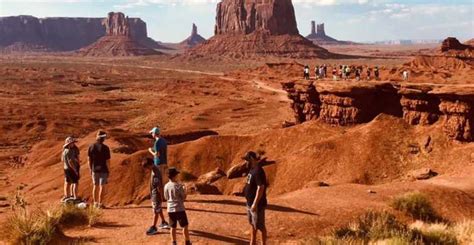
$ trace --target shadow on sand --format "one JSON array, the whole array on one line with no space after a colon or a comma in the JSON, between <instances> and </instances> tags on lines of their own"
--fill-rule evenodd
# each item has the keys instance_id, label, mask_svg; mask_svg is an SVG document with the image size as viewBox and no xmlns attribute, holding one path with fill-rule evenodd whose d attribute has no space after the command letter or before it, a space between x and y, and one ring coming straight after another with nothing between
<instances>
[{"instance_id":1,"label":"shadow on sand","mask_svg":"<svg viewBox=\"0 0 474 245\"><path fill-rule=\"evenodd\" d=\"M240 215L245 216L246 214L247 213L229 212L213 210L198 209L194 208L186 208L186 211L189 211L204 212L214 213L223 214L236 215Z\"/></svg>"},{"instance_id":2,"label":"shadow on sand","mask_svg":"<svg viewBox=\"0 0 474 245\"><path fill-rule=\"evenodd\" d=\"M230 236L225 236L212 233L203 231L194 230L190 230L190 234L193 236L196 236L210 239L218 241L225 243L234 244L248 244L248 240L243 239L245 238Z\"/></svg>"},{"instance_id":3,"label":"shadow on sand","mask_svg":"<svg viewBox=\"0 0 474 245\"><path fill-rule=\"evenodd\" d=\"M118 222L98 222L93 226L94 228L105 229L122 228L126 227L130 227L131 225L116 223Z\"/></svg>"},{"instance_id":4,"label":"shadow on sand","mask_svg":"<svg viewBox=\"0 0 474 245\"><path fill-rule=\"evenodd\" d=\"M270 204L267 206L267 210L270 210L280 212L298 213L303 214L319 216L318 214L306 211L296 209L279 205ZM244 202L232 200L193 200L187 202L207 203L221 204L228 205L242 206L245 207L246 203Z\"/></svg>"}]
</instances>

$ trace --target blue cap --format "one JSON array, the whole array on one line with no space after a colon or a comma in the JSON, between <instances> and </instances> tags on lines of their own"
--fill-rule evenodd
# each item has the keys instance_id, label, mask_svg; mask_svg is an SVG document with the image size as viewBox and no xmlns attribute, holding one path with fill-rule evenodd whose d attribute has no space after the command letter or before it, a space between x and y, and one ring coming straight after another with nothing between
<instances>
[{"instance_id":1,"label":"blue cap","mask_svg":"<svg viewBox=\"0 0 474 245\"><path fill-rule=\"evenodd\" d=\"M160 134L160 128L156 127L155 126L152 130L151 129L149 133L152 134Z\"/></svg>"}]
</instances>

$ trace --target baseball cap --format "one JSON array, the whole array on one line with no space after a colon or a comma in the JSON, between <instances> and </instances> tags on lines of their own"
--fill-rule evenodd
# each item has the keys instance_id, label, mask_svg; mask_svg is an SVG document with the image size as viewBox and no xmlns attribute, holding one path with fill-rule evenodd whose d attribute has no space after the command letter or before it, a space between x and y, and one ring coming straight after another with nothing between
<instances>
[{"instance_id":1,"label":"baseball cap","mask_svg":"<svg viewBox=\"0 0 474 245\"><path fill-rule=\"evenodd\" d=\"M153 129L148 132L151 134L160 134L160 128L158 127L154 127Z\"/></svg>"},{"instance_id":2,"label":"baseball cap","mask_svg":"<svg viewBox=\"0 0 474 245\"><path fill-rule=\"evenodd\" d=\"M257 160L258 158L257 154L256 153L252 151L248 151L244 156L245 157L242 157L243 160L247 160L248 161L252 159Z\"/></svg>"}]
</instances>

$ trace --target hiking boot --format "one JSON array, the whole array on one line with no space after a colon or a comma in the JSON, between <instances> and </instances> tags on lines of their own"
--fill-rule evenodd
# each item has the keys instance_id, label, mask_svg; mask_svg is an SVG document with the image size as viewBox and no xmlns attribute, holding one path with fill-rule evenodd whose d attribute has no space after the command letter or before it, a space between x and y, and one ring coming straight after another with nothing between
<instances>
[{"instance_id":1,"label":"hiking boot","mask_svg":"<svg viewBox=\"0 0 474 245\"><path fill-rule=\"evenodd\" d=\"M170 229L169 224L166 222L162 222L159 226L160 229Z\"/></svg>"},{"instance_id":2,"label":"hiking boot","mask_svg":"<svg viewBox=\"0 0 474 245\"><path fill-rule=\"evenodd\" d=\"M154 235L158 233L158 228L157 230L156 226L152 226L146 231L146 235Z\"/></svg>"},{"instance_id":3,"label":"hiking boot","mask_svg":"<svg viewBox=\"0 0 474 245\"><path fill-rule=\"evenodd\" d=\"M61 198L61 202L64 203L68 201L68 200L72 198L73 197L67 196L63 196L65 197Z\"/></svg>"}]
</instances>

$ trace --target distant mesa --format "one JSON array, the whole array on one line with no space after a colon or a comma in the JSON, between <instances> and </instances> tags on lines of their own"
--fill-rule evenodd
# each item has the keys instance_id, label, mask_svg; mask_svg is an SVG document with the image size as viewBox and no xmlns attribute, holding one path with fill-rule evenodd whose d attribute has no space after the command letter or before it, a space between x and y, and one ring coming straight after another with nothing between
<instances>
[{"instance_id":1,"label":"distant mesa","mask_svg":"<svg viewBox=\"0 0 474 245\"><path fill-rule=\"evenodd\" d=\"M295 13L291 0L223 0L217 4L215 31L215 35L204 43L191 49L186 52L187 55L200 57L212 54L222 56L229 56L235 58L266 55L300 58L325 57L330 57L332 54L325 49L314 44L300 35L296 23Z\"/></svg>"},{"instance_id":2,"label":"distant mesa","mask_svg":"<svg viewBox=\"0 0 474 245\"><path fill-rule=\"evenodd\" d=\"M193 22L191 34L188 38L181 42L179 44L184 47L187 48L193 47L207 40L197 33L198 32L197 27Z\"/></svg>"},{"instance_id":3,"label":"distant mesa","mask_svg":"<svg viewBox=\"0 0 474 245\"><path fill-rule=\"evenodd\" d=\"M0 49L21 52L38 51L42 52L59 51L73 51L87 46L93 43L106 34L105 25L102 25L103 18L60 17L44 18L39 18L32 16L21 15L19 16L0 17ZM145 22L139 18L129 18L130 34L133 39L142 45L150 48L157 49L164 48L155 41L147 36L147 27Z\"/></svg>"},{"instance_id":4,"label":"distant mesa","mask_svg":"<svg viewBox=\"0 0 474 245\"><path fill-rule=\"evenodd\" d=\"M474 54L474 46L470 44L472 43L472 39L465 44L462 44L459 40L454 37L449 37L444 40L443 41L440 48L440 52L448 56L452 56L468 58L473 58Z\"/></svg>"},{"instance_id":5,"label":"distant mesa","mask_svg":"<svg viewBox=\"0 0 474 245\"><path fill-rule=\"evenodd\" d=\"M306 38L312 41L318 45L347 45L356 44L355 42L345 41L340 41L331 37L326 35L325 31L325 27L324 23L318 24L317 23L317 26L315 21L311 21L311 32Z\"/></svg>"},{"instance_id":6,"label":"distant mesa","mask_svg":"<svg viewBox=\"0 0 474 245\"><path fill-rule=\"evenodd\" d=\"M131 28L128 16L126 17L122 12L110 12L107 18L103 20L102 24L105 26L106 34L94 43L78 51L79 54L86 56L135 56L159 54L161 53L145 46L134 40L131 35Z\"/></svg>"}]
</instances>

